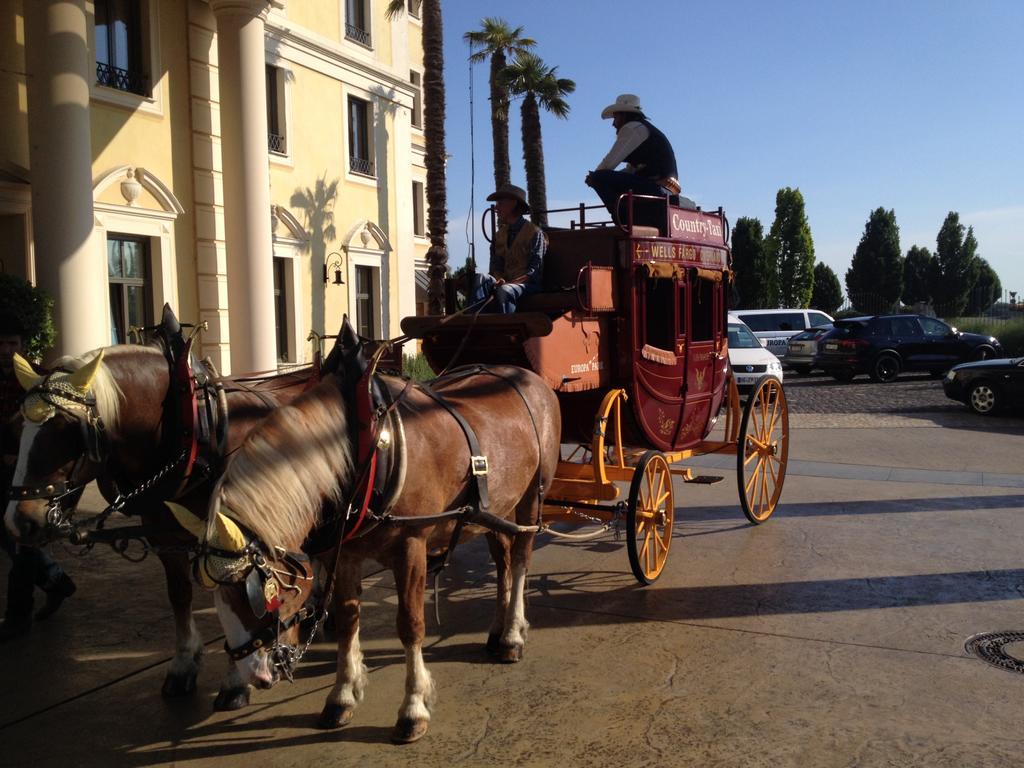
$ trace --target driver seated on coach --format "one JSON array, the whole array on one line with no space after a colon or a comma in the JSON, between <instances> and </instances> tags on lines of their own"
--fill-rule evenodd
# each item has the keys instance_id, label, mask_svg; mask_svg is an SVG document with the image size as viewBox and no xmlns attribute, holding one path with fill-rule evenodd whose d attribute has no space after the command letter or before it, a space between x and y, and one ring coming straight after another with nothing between
<instances>
[{"instance_id":1,"label":"driver seated on coach","mask_svg":"<svg viewBox=\"0 0 1024 768\"><path fill-rule=\"evenodd\" d=\"M492 305L485 306L484 310L506 314L515 313L518 302L524 297L542 290L543 262L548 240L540 228L524 217L530 210L524 189L507 183L485 199L494 202L499 225L491 244L488 274L479 274L475 276L472 300L474 304L492 297Z\"/></svg>"}]
</instances>

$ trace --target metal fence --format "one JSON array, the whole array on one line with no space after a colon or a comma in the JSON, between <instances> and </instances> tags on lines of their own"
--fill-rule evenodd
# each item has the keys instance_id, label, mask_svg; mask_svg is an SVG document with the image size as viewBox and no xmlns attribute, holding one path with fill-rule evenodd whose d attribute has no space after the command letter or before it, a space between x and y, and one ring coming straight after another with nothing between
<instances>
[{"instance_id":1,"label":"metal fence","mask_svg":"<svg viewBox=\"0 0 1024 768\"><path fill-rule=\"evenodd\" d=\"M867 315L897 313L914 313L946 319L971 320L989 323L1024 322L1024 296L1016 291L1004 291L993 300L991 293L987 291L985 293L968 296L966 303L945 304L929 302L920 302L910 305L899 302L891 302L885 298L874 294L865 294L849 297L833 314L838 317L858 315Z\"/></svg>"}]
</instances>

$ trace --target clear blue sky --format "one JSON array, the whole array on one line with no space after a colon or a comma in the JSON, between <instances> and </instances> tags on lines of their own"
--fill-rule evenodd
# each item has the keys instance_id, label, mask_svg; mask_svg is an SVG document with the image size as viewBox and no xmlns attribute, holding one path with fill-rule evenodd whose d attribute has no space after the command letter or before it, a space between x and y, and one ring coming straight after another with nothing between
<instances>
[{"instance_id":1,"label":"clear blue sky","mask_svg":"<svg viewBox=\"0 0 1024 768\"><path fill-rule=\"evenodd\" d=\"M503 17L538 40L538 54L578 84L567 122L546 115L542 124L550 205L595 200L583 180L615 138L609 121L600 120L600 110L622 92L638 93L649 117L668 134L675 147L683 190L705 208L724 207L730 219L754 215L770 228L777 188L794 185L803 191L817 255L843 278L870 211L879 206L895 209L904 253L913 243L934 250L936 234L948 210L957 210L965 224L974 225L980 252L1000 274L1005 289L1024 291L1024 1L1012 0L953 3L942 0L842 2L685 2L673 0L523 0L516 2L449 0L444 2L446 46L449 244L453 266L464 262L467 252L465 223L470 201L470 126L468 49L461 36L489 14ZM493 183L485 64L474 67L477 216ZM517 108L514 104L511 137L513 181L525 186Z\"/></svg>"}]
</instances>

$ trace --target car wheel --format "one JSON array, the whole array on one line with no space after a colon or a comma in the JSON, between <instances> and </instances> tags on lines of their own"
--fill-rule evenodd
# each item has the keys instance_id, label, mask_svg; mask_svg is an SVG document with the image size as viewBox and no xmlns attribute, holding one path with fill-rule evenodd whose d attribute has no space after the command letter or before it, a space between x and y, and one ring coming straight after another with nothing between
<instances>
[{"instance_id":1,"label":"car wheel","mask_svg":"<svg viewBox=\"0 0 1024 768\"><path fill-rule=\"evenodd\" d=\"M854 370L845 369L833 371L831 374L834 379L841 382L848 382L852 381L855 375Z\"/></svg>"},{"instance_id":2,"label":"car wheel","mask_svg":"<svg viewBox=\"0 0 1024 768\"><path fill-rule=\"evenodd\" d=\"M974 350L972 357L972 360L977 361L981 361L994 358L995 354L994 349L988 346L983 345Z\"/></svg>"},{"instance_id":3,"label":"car wheel","mask_svg":"<svg viewBox=\"0 0 1024 768\"><path fill-rule=\"evenodd\" d=\"M968 406L976 413L983 415L990 415L996 411L1000 402L998 391L994 385L984 381L976 383L970 388L967 401Z\"/></svg>"},{"instance_id":4,"label":"car wheel","mask_svg":"<svg viewBox=\"0 0 1024 768\"><path fill-rule=\"evenodd\" d=\"M892 382L898 377L901 368L899 359L891 354L884 354L876 358L870 373L871 377L874 381L886 383Z\"/></svg>"}]
</instances>

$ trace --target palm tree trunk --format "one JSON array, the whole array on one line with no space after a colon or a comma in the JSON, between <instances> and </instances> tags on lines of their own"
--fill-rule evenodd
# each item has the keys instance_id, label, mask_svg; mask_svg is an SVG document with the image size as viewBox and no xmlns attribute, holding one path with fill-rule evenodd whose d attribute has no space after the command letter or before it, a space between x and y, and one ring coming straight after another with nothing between
<instances>
[{"instance_id":1,"label":"palm tree trunk","mask_svg":"<svg viewBox=\"0 0 1024 768\"><path fill-rule=\"evenodd\" d=\"M531 220L539 226L546 227L548 223L547 218L546 182L539 111L537 102L533 93L525 93L521 107L523 152L526 175L528 199L531 207Z\"/></svg>"},{"instance_id":2,"label":"palm tree trunk","mask_svg":"<svg viewBox=\"0 0 1024 768\"><path fill-rule=\"evenodd\" d=\"M495 189L499 189L510 182L509 129L508 115L509 111L509 100L507 90L501 85L499 76L506 66L506 58L503 52L497 51L492 56L490 62L490 92L492 137Z\"/></svg>"},{"instance_id":3,"label":"palm tree trunk","mask_svg":"<svg viewBox=\"0 0 1024 768\"><path fill-rule=\"evenodd\" d=\"M446 247L447 213L445 171L446 161L445 138L445 88L443 76L443 22L440 0L422 0L422 29L424 56L424 124L428 233L431 244L427 254L428 268L428 310L430 314L442 314L444 309L444 280L447 274L448 253Z\"/></svg>"}]
</instances>

